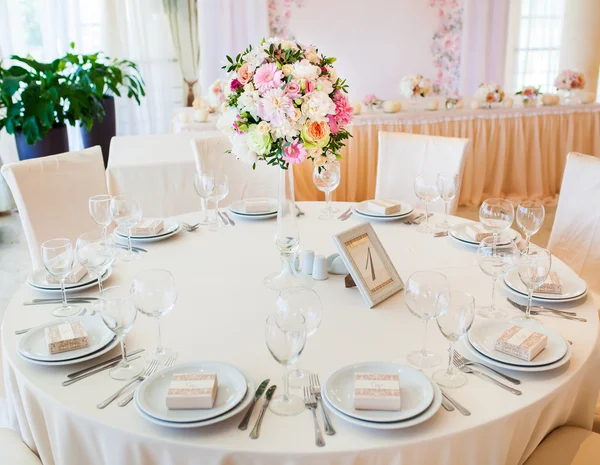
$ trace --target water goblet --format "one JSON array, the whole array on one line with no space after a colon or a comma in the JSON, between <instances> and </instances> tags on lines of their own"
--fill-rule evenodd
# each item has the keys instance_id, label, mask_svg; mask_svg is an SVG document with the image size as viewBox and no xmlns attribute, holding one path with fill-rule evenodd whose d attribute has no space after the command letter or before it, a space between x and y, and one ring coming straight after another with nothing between
<instances>
[{"instance_id":1,"label":"water goblet","mask_svg":"<svg viewBox=\"0 0 600 465\"><path fill-rule=\"evenodd\" d=\"M121 362L109 371L110 377L117 380L126 380L131 379L139 375L143 368L143 363L136 361L128 361L126 354L126 348L125 339L126 335L132 328L137 316L137 311L134 305L134 292L131 286L121 286L117 285L103 289L99 303L100 305L100 314L104 323L120 340L122 354L122 358Z\"/></svg>"},{"instance_id":2,"label":"water goblet","mask_svg":"<svg viewBox=\"0 0 600 465\"><path fill-rule=\"evenodd\" d=\"M448 220L450 206L452 201L456 196L459 189L459 179L457 173L442 172L437 174L437 186L440 198L445 202L445 211L444 220L436 225L439 229L448 230L452 228L453 226Z\"/></svg>"},{"instance_id":3,"label":"water goblet","mask_svg":"<svg viewBox=\"0 0 600 465\"><path fill-rule=\"evenodd\" d=\"M60 281L62 297L62 305L53 309L52 314L57 317L66 317L74 315L80 311L79 306L68 304L65 286L65 280L69 275L72 269L74 262L74 253L71 241L65 238L59 238L46 241L41 245L41 250L42 260L45 268L52 277Z\"/></svg>"},{"instance_id":4,"label":"water goblet","mask_svg":"<svg viewBox=\"0 0 600 465\"><path fill-rule=\"evenodd\" d=\"M551 270L552 260L551 252L545 249L538 247L531 247L527 253L521 254L517 263L517 268L519 277L528 290L528 304L525 314L512 318L511 321L522 322L530 322L535 321L536 323L543 324L540 320L531 316L532 295L535 290L542 285L547 278Z\"/></svg>"},{"instance_id":5,"label":"water goblet","mask_svg":"<svg viewBox=\"0 0 600 465\"><path fill-rule=\"evenodd\" d=\"M341 178L340 164L336 161L330 161L322 165L314 167L312 177L313 177L313 181L317 189L325 193L326 207L320 211L322 212L318 219L325 220L332 219L339 210L335 208L331 205L331 194L339 185Z\"/></svg>"},{"instance_id":6,"label":"water goblet","mask_svg":"<svg viewBox=\"0 0 600 465\"><path fill-rule=\"evenodd\" d=\"M438 199L440 195L437 186L437 176L425 173L421 173L415 178L414 185L414 191L418 199L425 203L425 221L418 226L417 231L424 233L434 233L433 229L429 226L428 217L429 217L428 208L430 203Z\"/></svg>"},{"instance_id":7,"label":"water goblet","mask_svg":"<svg viewBox=\"0 0 600 465\"><path fill-rule=\"evenodd\" d=\"M487 229L493 233L494 237L494 244L498 244L498 235L511 227L514 219L514 208L511 202L505 199L495 198L484 200L480 208L479 215L481 224Z\"/></svg>"},{"instance_id":8,"label":"water goblet","mask_svg":"<svg viewBox=\"0 0 600 465\"><path fill-rule=\"evenodd\" d=\"M507 315L506 310L496 307L495 302L495 295L496 283L498 279L507 275L516 265L519 255L519 250L516 244L505 233L498 236L499 244L494 244L494 237L486 237L480 243L477 250L477 261L480 268L484 273L493 278L491 304L489 307L480 307L476 310L479 316L490 319L505 319Z\"/></svg>"},{"instance_id":9,"label":"water goblet","mask_svg":"<svg viewBox=\"0 0 600 465\"><path fill-rule=\"evenodd\" d=\"M277 312L286 313L298 313L304 316L307 335L307 338L315 334L320 326L322 318L322 303L317 293L312 289L300 287L293 287L281 291L277 299L276 304ZM308 384L310 372L301 369L297 369L290 372L290 378L289 382L292 387L302 387Z\"/></svg>"},{"instance_id":10,"label":"water goblet","mask_svg":"<svg viewBox=\"0 0 600 465\"><path fill-rule=\"evenodd\" d=\"M442 386L449 387L459 387L465 384L467 380L464 374L454 367L452 360L454 352L454 344L468 332L474 320L474 298L470 294L459 291L452 291L449 295L448 309L436 318L440 330L443 335L449 342L448 365L446 369L439 370L433 373L432 379Z\"/></svg>"},{"instance_id":11,"label":"water goblet","mask_svg":"<svg viewBox=\"0 0 600 465\"><path fill-rule=\"evenodd\" d=\"M219 231L219 230L227 227L219 217L220 216L219 207L219 201L224 199L227 197L229 190L228 179L226 175L222 174L215 174L213 188L211 196L215 204L215 215L214 219L215 221L211 228L211 231Z\"/></svg>"},{"instance_id":12,"label":"water goblet","mask_svg":"<svg viewBox=\"0 0 600 465\"><path fill-rule=\"evenodd\" d=\"M545 211L544 207L541 203L534 201L524 201L519 204L516 213L517 223L520 229L526 235L526 242L525 251L528 252L531 239L531 236L538 232L542 225L545 217Z\"/></svg>"},{"instance_id":13,"label":"water goblet","mask_svg":"<svg viewBox=\"0 0 600 465\"><path fill-rule=\"evenodd\" d=\"M137 257L135 253L132 251L131 234L132 228L142 219L142 210L139 202L130 199L121 195L119 195L112 198L110 210L113 218L119 227L123 227L127 229L128 239L128 251L119 258L124 261L131 261Z\"/></svg>"},{"instance_id":14,"label":"water goblet","mask_svg":"<svg viewBox=\"0 0 600 465\"><path fill-rule=\"evenodd\" d=\"M116 250L114 239L109 236L104 236L103 233L93 232L90 232L80 235L76 243L76 258L79 263L88 270L88 275L92 278L98 278L99 291L100 295L103 291L102 276L115 260Z\"/></svg>"},{"instance_id":15,"label":"water goblet","mask_svg":"<svg viewBox=\"0 0 600 465\"><path fill-rule=\"evenodd\" d=\"M208 202L212 195L214 187L214 176L212 172L208 171L195 173L193 177L193 184L195 189L201 200L201 205L203 213L203 218L198 222L202 225L208 225L213 224L213 220L208 217Z\"/></svg>"},{"instance_id":16,"label":"water goblet","mask_svg":"<svg viewBox=\"0 0 600 465\"><path fill-rule=\"evenodd\" d=\"M176 358L177 354L174 350L162 347L162 343L160 325L160 318L170 312L173 308L177 299L177 292L174 279L171 273L167 270L155 269L141 272L136 275L133 281L134 297L134 304L139 312L156 320L157 334L157 348L147 354L147 360L158 359L159 363L163 364L171 357Z\"/></svg>"},{"instance_id":17,"label":"water goblet","mask_svg":"<svg viewBox=\"0 0 600 465\"><path fill-rule=\"evenodd\" d=\"M265 330L266 344L271 354L284 368L284 394L272 399L269 406L274 413L287 416L300 414L305 409L303 399L289 393L289 367L297 361L305 346L307 335L304 316L298 313L286 312L277 312L267 317Z\"/></svg>"},{"instance_id":18,"label":"water goblet","mask_svg":"<svg viewBox=\"0 0 600 465\"><path fill-rule=\"evenodd\" d=\"M88 206L91 217L96 224L102 226L104 238L108 236L108 227L112 221L112 216L110 208L112 196L108 195L96 195L89 198Z\"/></svg>"},{"instance_id":19,"label":"water goblet","mask_svg":"<svg viewBox=\"0 0 600 465\"><path fill-rule=\"evenodd\" d=\"M412 274L407 281L405 285L405 302L411 313L421 319L424 323L424 332L422 349L409 353L407 358L410 363L421 368L429 368L438 365L441 361L440 356L428 351L426 347L427 335L427 326L429 321L436 318L446 310L448 302L448 297L450 288L447 279L443 274L432 271L419 271Z\"/></svg>"}]
</instances>

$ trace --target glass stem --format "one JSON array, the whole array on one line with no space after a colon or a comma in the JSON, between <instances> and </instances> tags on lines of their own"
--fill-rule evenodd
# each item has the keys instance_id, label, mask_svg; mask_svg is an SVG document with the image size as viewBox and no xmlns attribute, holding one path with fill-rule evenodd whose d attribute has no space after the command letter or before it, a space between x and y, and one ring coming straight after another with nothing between
<instances>
[{"instance_id":1,"label":"glass stem","mask_svg":"<svg viewBox=\"0 0 600 465\"><path fill-rule=\"evenodd\" d=\"M526 246L525 248L526 254L529 254L529 250L531 237L531 234L526 234Z\"/></svg>"},{"instance_id":2,"label":"glass stem","mask_svg":"<svg viewBox=\"0 0 600 465\"><path fill-rule=\"evenodd\" d=\"M120 339L122 354L122 365L126 367L128 366L127 358L126 354L126 350L125 335L122 335Z\"/></svg>"},{"instance_id":3,"label":"glass stem","mask_svg":"<svg viewBox=\"0 0 600 465\"><path fill-rule=\"evenodd\" d=\"M427 352L426 346L427 340L427 333L428 321L430 320L424 320L424 329L423 342L422 353L424 356Z\"/></svg>"},{"instance_id":4,"label":"glass stem","mask_svg":"<svg viewBox=\"0 0 600 465\"><path fill-rule=\"evenodd\" d=\"M495 277L493 277L492 287L492 291L491 304L490 309L493 311L495 311L496 307L495 306L495 294L497 278Z\"/></svg>"},{"instance_id":5,"label":"glass stem","mask_svg":"<svg viewBox=\"0 0 600 465\"><path fill-rule=\"evenodd\" d=\"M156 317L157 337L157 348L156 350L158 355L163 354L164 350L162 346L161 332L160 325L160 317Z\"/></svg>"},{"instance_id":6,"label":"glass stem","mask_svg":"<svg viewBox=\"0 0 600 465\"><path fill-rule=\"evenodd\" d=\"M446 225L449 224L448 219L449 211L450 201L446 201L445 204L445 211L444 222Z\"/></svg>"},{"instance_id":7,"label":"glass stem","mask_svg":"<svg viewBox=\"0 0 600 465\"><path fill-rule=\"evenodd\" d=\"M218 228L220 227L219 218L219 214L218 216L219 211L219 207L218 205L219 203L218 199L215 198L214 200L215 204L215 219L217 227Z\"/></svg>"},{"instance_id":8,"label":"glass stem","mask_svg":"<svg viewBox=\"0 0 600 465\"><path fill-rule=\"evenodd\" d=\"M99 291L100 296L102 296L103 288L102 277L103 273L100 273L98 277Z\"/></svg>"},{"instance_id":9,"label":"glass stem","mask_svg":"<svg viewBox=\"0 0 600 465\"><path fill-rule=\"evenodd\" d=\"M289 393L289 370L288 365L284 366L284 375L283 379L284 385L284 392L283 401L288 402L290 398Z\"/></svg>"},{"instance_id":10,"label":"glass stem","mask_svg":"<svg viewBox=\"0 0 600 465\"><path fill-rule=\"evenodd\" d=\"M203 197L201 197L201 208L203 215L203 222L205 222L205 224L208 220L208 216L207 199Z\"/></svg>"},{"instance_id":11,"label":"glass stem","mask_svg":"<svg viewBox=\"0 0 600 465\"><path fill-rule=\"evenodd\" d=\"M449 340L448 362L447 373L447 375L452 376L454 372L453 369L452 361L453 357L453 342Z\"/></svg>"},{"instance_id":12,"label":"glass stem","mask_svg":"<svg viewBox=\"0 0 600 465\"><path fill-rule=\"evenodd\" d=\"M331 191L327 191L325 192L326 208L328 216L330 215L331 211Z\"/></svg>"},{"instance_id":13,"label":"glass stem","mask_svg":"<svg viewBox=\"0 0 600 465\"><path fill-rule=\"evenodd\" d=\"M133 255L131 237L131 226L129 226L128 229L128 252L130 256Z\"/></svg>"},{"instance_id":14,"label":"glass stem","mask_svg":"<svg viewBox=\"0 0 600 465\"><path fill-rule=\"evenodd\" d=\"M426 230L429 230L428 217L429 217L428 210L428 206L429 202L425 202L425 220Z\"/></svg>"},{"instance_id":15,"label":"glass stem","mask_svg":"<svg viewBox=\"0 0 600 465\"><path fill-rule=\"evenodd\" d=\"M108 226L103 226L103 237L105 242L107 241L108 235Z\"/></svg>"},{"instance_id":16,"label":"glass stem","mask_svg":"<svg viewBox=\"0 0 600 465\"><path fill-rule=\"evenodd\" d=\"M60 280L62 297L63 304L63 308L65 308L68 306L67 301L67 296L65 286L65 278L64 278Z\"/></svg>"},{"instance_id":17,"label":"glass stem","mask_svg":"<svg viewBox=\"0 0 600 465\"><path fill-rule=\"evenodd\" d=\"M533 289L531 288L529 289L528 290L528 303L526 311L526 319L530 319L531 318L530 314L531 310L532 300Z\"/></svg>"}]
</instances>

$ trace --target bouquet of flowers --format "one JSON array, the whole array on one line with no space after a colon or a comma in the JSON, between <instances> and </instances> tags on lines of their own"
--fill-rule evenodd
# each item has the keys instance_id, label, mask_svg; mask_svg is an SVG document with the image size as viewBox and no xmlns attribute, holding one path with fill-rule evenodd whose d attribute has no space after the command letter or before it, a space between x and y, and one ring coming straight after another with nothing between
<instances>
[{"instance_id":1,"label":"bouquet of flowers","mask_svg":"<svg viewBox=\"0 0 600 465\"><path fill-rule=\"evenodd\" d=\"M502 102L504 98L504 92L500 86L494 83L482 83L478 88L475 95L476 98L490 107L492 103L498 102Z\"/></svg>"},{"instance_id":2,"label":"bouquet of flowers","mask_svg":"<svg viewBox=\"0 0 600 465\"><path fill-rule=\"evenodd\" d=\"M301 164L307 157L320 165L329 158L340 158L339 152L350 135L345 127L352 121L353 110L347 96L347 84L339 78L333 64L337 59L319 54L317 49L295 42L276 39L263 40L256 49L251 46L234 58L226 57L228 63L223 68L231 74L225 108L218 122L218 128L228 136L232 144L232 154L255 167L257 161L262 160L271 165L278 165L285 170L289 164Z\"/></svg>"},{"instance_id":3,"label":"bouquet of flowers","mask_svg":"<svg viewBox=\"0 0 600 465\"><path fill-rule=\"evenodd\" d=\"M363 100L363 104L367 106L371 111L374 107L378 107L382 104L382 100L378 98L375 94L367 94L364 98Z\"/></svg>"},{"instance_id":4,"label":"bouquet of flowers","mask_svg":"<svg viewBox=\"0 0 600 465\"><path fill-rule=\"evenodd\" d=\"M523 100L523 104L528 104L536 101L537 97L541 94L539 87L527 86L521 90L514 95L521 95Z\"/></svg>"},{"instance_id":5,"label":"bouquet of flowers","mask_svg":"<svg viewBox=\"0 0 600 465\"><path fill-rule=\"evenodd\" d=\"M578 71L574 70L568 70L568 69L560 72L558 76L555 81L555 86L560 90L566 90L568 91L578 89L583 89L585 85L585 79L584 74Z\"/></svg>"},{"instance_id":6,"label":"bouquet of flowers","mask_svg":"<svg viewBox=\"0 0 600 465\"><path fill-rule=\"evenodd\" d=\"M430 80L426 78L419 74L408 76L403 77L400 83L400 93L403 97L408 98L424 97L428 95L432 90L432 85Z\"/></svg>"}]
</instances>

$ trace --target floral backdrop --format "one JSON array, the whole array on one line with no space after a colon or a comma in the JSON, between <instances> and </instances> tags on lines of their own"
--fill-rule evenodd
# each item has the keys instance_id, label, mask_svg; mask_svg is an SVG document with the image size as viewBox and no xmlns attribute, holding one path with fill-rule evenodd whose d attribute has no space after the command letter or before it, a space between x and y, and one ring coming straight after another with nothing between
<instances>
[{"instance_id":1,"label":"floral backdrop","mask_svg":"<svg viewBox=\"0 0 600 465\"><path fill-rule=\"evenodd\" d=\"M304 0L269 0L268 3L269 28L271 37L277 37L285 39L289 39L293 38L293 34L289 31L289 23L291 18L293 6L300 7L304 7Z\"/></svg>"}]
</instances>

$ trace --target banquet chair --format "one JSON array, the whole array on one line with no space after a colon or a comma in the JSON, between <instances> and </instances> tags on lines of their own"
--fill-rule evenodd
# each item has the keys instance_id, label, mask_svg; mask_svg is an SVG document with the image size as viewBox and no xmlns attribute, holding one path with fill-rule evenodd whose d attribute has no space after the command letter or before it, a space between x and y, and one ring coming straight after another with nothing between
<instances>
[{"instance_id":1,"label":"banquet chair","mask_svg":"<svg viewBox=\"0 0 600 465\"><path fill-rule=\"evenodd\" d=\"M600 462L600 434L594 433L588 430L582 428L570 426L563 426L556 429L545 438L524 463L523 465L598 465Z\"/></svg>"},{"instance_id":2,"label":"banquet chair","mask_svg":"<svg viewBox=\"0 0 600 465\"><path fill-rule=\"evenodd\" d=\"M2 166L1 170L11 190L18 208L34 269L43 268L40 252L40 246L46 240L63 237L68 238L75 244L78 236L87 231L95 230L99 228L90 217L88 206L88 198L94 195L107 193L103 159L100 147L96 146L88 149L22 161Z\"/></svg>"},{"instance_id":3,"label":"banquet chair","mask_svg":"<svg viewBox=\"0 0 600 465\"><path fill-rule=\"evenodd\" d=\"M263 163L255 169L243 161L237 160L235 156L225 152L231 148L231 144L225 136L205 138L196 138L192 140L192 147L197 171L208 168L214 172L222 172L227 176L229 184L229 192L227 198L218 204L225 206L235 201L248 198L277 198L278 194L279 170L278 166L269 166Z\"/></svg>"},{"instance_id":4,"label":"banquet chair","mask_svg":"<svg viewBox=\"0 0 600 465\"><path fill-rule=\"evenodd\" d=\"M42 465L42 463L36 454L29 449L22 441L19 435L14 430L7 428L0 428L0 464L5 465Z\"/></svg>"},{"instance_id":5,"label":"banquet chair","mask_svg":"<svg viewBox=\"0 0 600 465\"><path fill-rule=\"evenodd\" d=\"M380 131L378 135L378 158L376 188L375 197L379 199L393 199L406 201L416 205L419 201L414 192L413 184L416 177L420 172L435 175L440 172L446 172L457 173L460 182L464 170L465 154L469 139L415 134L396 132L388 132ZM445 207L444 202L433 202L430 206L430 211L443 212ZM453 214L458 208L460 188L451 204L449 213Z\"/></svg>"}]
</instances>

